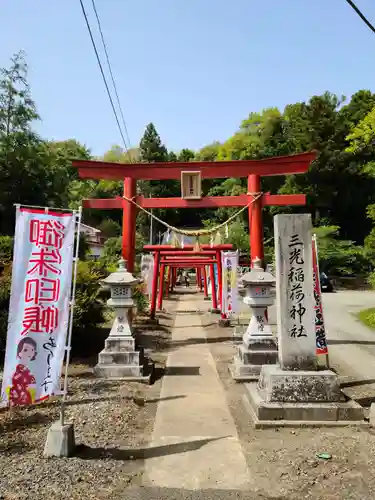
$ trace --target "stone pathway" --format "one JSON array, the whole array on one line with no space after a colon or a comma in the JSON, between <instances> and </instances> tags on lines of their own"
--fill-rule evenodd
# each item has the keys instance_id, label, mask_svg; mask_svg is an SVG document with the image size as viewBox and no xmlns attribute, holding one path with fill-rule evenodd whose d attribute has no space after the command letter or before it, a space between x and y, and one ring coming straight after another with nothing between
<instances>
[{"instance_id":1,"label":"stone pathway","mask_svg":"<svg viewBox=\"0 0 375 500\"><path fill-rule=\"evenodd\" d=\"M178 304L172 335L171 350L168 356L166 373L163 379L159 403L154 426L151 447L160 448L155 458L150 458L146 461L143 485L147 486L193 490L215 489L228 490L249 490L249 473L236 428L228 407L224 390L218 375L214 360L205 341L205 334L199 313L178 314L178 311L197 310L199 299L187 294L181 298Z\"/></svg>"}]
</instances>

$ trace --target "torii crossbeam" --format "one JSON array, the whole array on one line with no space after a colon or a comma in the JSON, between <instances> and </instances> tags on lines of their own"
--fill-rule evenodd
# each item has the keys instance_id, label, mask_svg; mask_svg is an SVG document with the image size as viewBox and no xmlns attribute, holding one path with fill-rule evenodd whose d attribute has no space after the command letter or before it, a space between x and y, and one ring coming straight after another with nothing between
<instances>
[{"instance_id":1,"label":"torii crossbeam","mask_svg":"<svg viewBox=\"0 0 375 500\"><path fill-rule=\"evenodd\" d=\"M249 214L251 262L257 257L264 259L263 238L262 207L269 205L303 205L307 202L305 195L298 194L288 195L274 195L267 193L255 199L255 195L261 193L261 176L266 176L296 174L307 172L309 166L316 156L315 151L296 155L268 158L257 160L239 160L208 162L169 162L126 164L86 160L73 160L72 165L78 169L80 178L124 180L124 196L135 201L140 206L146 209L157 208L203 208L236 207L246 206L253 200ZM181 198L145 198L136 194L136 179L153 180L181 179L181 172L195 172L199 171L202 179L213 178L248 177L248 193L235 196L204 197L197 200L189 200ZM135 246L135 224L137 208L133 203L122 199L99 199L95 200L84 200L84 208L111 209L118 208L123 209L123 256L128 262L128 268L131 272L134 268Z\"/></svg>"}]
</instances>

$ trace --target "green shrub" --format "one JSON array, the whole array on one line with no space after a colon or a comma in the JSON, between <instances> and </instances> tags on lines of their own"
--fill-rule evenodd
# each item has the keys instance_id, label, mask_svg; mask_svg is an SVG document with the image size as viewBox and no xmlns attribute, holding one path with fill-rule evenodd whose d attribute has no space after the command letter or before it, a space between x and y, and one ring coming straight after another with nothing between
<instances>
[{"instance_id":1,"label":"green shrub","mask_svg":"<svg viewBox=\"0 0 375 500\"><path fill-rule=\"evenodd\" d=\"M113 237L107 239L104 245L103 255L100 259L100 264L104 267L112 267L116 265L118 261L121 257L121 252L122 246L121 237Z\"/></svg>"},{"instance_id":2,"label":"green shrub","mask_svg":"<svg viewBox=\"0 0 375 500\"><path fill-rule=\"evenodd\" d=\"M133 294L133 298L136 305L137 310L139 313L143 313L147 311L149 304L148 296L145 292L145 287L142 283L136 286Z\"/></svg>"},{"instance_id":3,"label":"green shrub","mask_svg":"<svg viewBox=\"0 0 375 500\"><path fill-rule=\"evenodd\" d=\"M363 247L356 245L351 240L340 240L338 237L340 228L337 226L322 226L314 229L317 236L319 263L320 270L332 275L341 276L361 275L367 272L369 263L364 253Z\"/></svg>"},{"instance_id":4,"label":"green shrub","mask_svg":"<svg viewBox=\"0 0 375 500\"><path fill-rule=\"evenodd\" d=\"M370 284L373 289L375 289L375 271L374 271L370 273L367 279L369 284Z\"/></svg>"},{"instance_id":5,"label":"green shrub","mask_svg":"<svg viewBox=\"0 0 375 500\"><path fill-rule=\"evenodd\" d=\"M9 263L12 261L13 253L13 237L9 236L0 236L0 263L7 264L5 263Z\"/></svg>"},{"instance_id":6,"label":"green shrub","mask_svg":"<svg viewBox=\"0 0 375 500\"><path fill-rule=\"evenodd\" d=\"M367 326L373 329L375 329L375 308L370 308L368 309L362 310L358 313L357 314L358 319Z\"/></svg>"},{"instance_id":7,"label":"green shrub","mask_svg":"<svg viewBox=\"0 0 375 500\"><path fill-rule=\"evenodd\" d=\"M10 266L6 266L3 273L0 277L0 357L1 363L5 352L6 342L7 326L8 318L8 314L9 304L11 289L11 275Z\"/></svg>"},{"instance_id":8,"label":"green shrub","mask_svg":"<svg viewBox=\"0 0 375 500\"><path fill-rule=\"evenodd\" d=\"M102 292L100 284L100 280L106 276L105 270L99 267L97 263L89 261L79 261L77 273L75 305L74 312L73 328L79 330L95 327L99 324L104 322L104 304L101 295Z\"/></svg>"}]
</instances>

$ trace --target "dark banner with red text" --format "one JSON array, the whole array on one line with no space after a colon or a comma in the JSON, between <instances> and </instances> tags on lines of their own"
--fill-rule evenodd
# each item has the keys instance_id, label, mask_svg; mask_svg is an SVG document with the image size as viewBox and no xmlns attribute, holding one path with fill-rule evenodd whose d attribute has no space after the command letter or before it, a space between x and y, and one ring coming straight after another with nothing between
<instances>
[{"instance_id":1,"label":"dark banner with red text","mask_svg":"<svg viewBox=\"0 0 375 500\"><path fill-rule=\"evenodd\" d=\"M321 291L319 270L318 259L317 246L317 242L314 234L312 241L313 259L313 280L314 310L315 321L316 341L316 351L318 355L324 354L328 354L328 348L326 338L326 333L323 314L322 298Z\"/></svg>"}]
</instances>

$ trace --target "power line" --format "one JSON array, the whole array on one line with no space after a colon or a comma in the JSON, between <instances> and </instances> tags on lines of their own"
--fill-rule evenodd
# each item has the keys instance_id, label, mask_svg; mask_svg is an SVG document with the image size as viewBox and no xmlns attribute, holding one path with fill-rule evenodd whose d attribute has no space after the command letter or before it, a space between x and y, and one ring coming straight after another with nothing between
<instances>
[{"instance_id":1,"label":"power line","mask_svg":"<svg viewBox=\"0 0 375 500\"><path fill-rule=\"evenodd\" d=\"M95 53L96 57L102 76L111 105L117 124L120 134L124 144L125 149L129 155L128 148L126 142L120 123L113 101L103 69L98 52L88 19L84 5L82 0L79 0L86 24Z\"/></svg>"},{"instance_id":2,"label":"power line","mask_svg":"<svg viewBox=\"0 0 375 500\"><path fill-rule=\"evenodd\" d=\"M103 46L105 53L108 66L112 82L116 97L118 106L120 113L124 130L130 147L131 143L127 127L118 93L117 88L114 77L108 53L107 47L101 25L95 2L95 0L92 0L92 5L96 18Z\"/></svg>"},{"instance_id":3,"label":"power line","mask_svg":"<svg viewBox=\"0 0 375 500\"><path fill-rule=\"evenodd\" d=\"M360 10L355 4L352 0L346 0L346 1L350 6L362 20L371 30L371 31L375 33L375 28L372 23L368 20Z\"/></svg>"}]
</instances>

